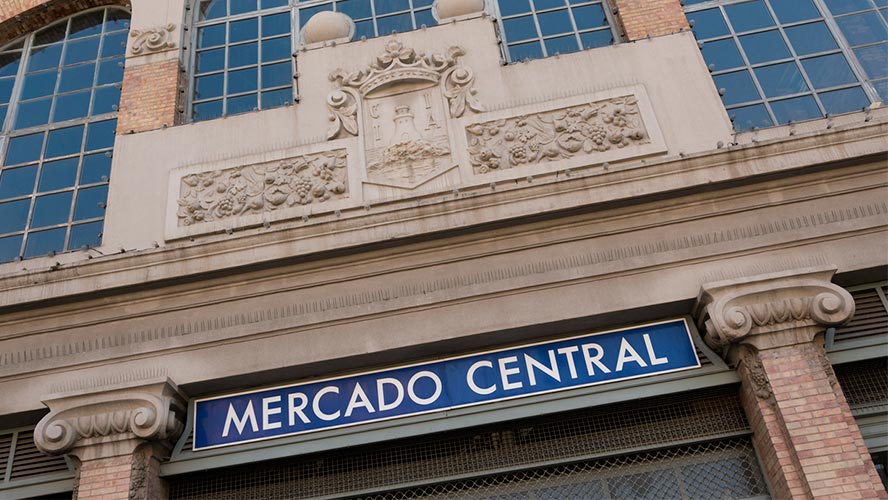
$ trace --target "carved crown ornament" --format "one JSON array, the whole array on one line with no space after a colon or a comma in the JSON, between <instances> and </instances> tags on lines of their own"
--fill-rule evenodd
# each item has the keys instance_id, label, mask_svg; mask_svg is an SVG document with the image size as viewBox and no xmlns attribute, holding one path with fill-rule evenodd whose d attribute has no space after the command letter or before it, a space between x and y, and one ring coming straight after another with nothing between
<instances>
[{"instance_id":1,"label":"carved crown ornament","mask_svg":"<svg viewBox=\"0 0 888 500\"><path fill-rule=\"evenodd\" d=\"M167 25L142 29L132 29L129 36L134 39L131 48L132 54L137 55L169 49L175 48L176 44L172 36L176 29L175 23L168 23Z\"/></svg>"},{"instance_id":2,"label":"carved crown ornament","mask_svg":"<svg viewBox=\"0 0 888 500\"><path fill-rule=\"evenodd\" d=\"M830 282L835 268L810 268L801 270L719 282L702 285L695 309L698 324L705 333L704 341L714 349L725 353L732 344L747 344L759 349L809 342L826 327L839 325L846 322L853 316L855 309L854 300L848 292Z\"/></svg>"},{"instance_id":3,"label":"carved crown ornament","mask_svg":"<svg viewBox=\"0 0 888 500\"><path fill-rule=\"evenodd\" d=\"M136 386L120 387L95 393L63 395L45 401L51 411L36 426L34 434L36 446L44 453L52 455L71 453L83 459L97 458L131 452L141 443L150 441L170 450L184 428L186 409L185 399L171 382L165 380Z\"/></svg>"},{"instance_id":4,"label":"carved crown ornament","mask_svg":"<svg viewBox=\"0 0 888 500\"><path fill-rule=\"evenodd\" d=\"M451 117L460 118L467 108L477 112L484 110L476 98L476 91L473 87L474 77L472 70L462 65L460 59L466 53L461 47L451 46L445 53L428 55L405 46L398 40L392 40L386 44L384 52L365 68L349 72L339 69L329 74L329 80L334 83L336 88L328 94L327 101L331 124L327 131L327 138L331 140L342 136L343 132L354 136L358 136L358 100L376 94L382 94L384 90L397 84L416 84L416 88L442 85Z\"/></svg>"}]
</instances>

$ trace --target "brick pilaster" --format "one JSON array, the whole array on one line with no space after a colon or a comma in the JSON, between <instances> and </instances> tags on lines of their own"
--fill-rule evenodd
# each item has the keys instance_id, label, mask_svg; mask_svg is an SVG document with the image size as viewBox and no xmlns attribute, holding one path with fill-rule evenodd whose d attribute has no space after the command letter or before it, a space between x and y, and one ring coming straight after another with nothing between
<instances>
[{"instance_id":1,"label":"brick pilaster","mask_svg":"<svg viewBox=\"0 0 888 500\"><path fill-rule=\"evenodd\" d=\"M617 21L628 41L633 41L646 38L666 35L690 29L689 25L679 0L612 0L612 6L615 7Z\"/></svg>"},{"instance_id":2,"label":"brick pilaster","mask_svg":"<svg viewBox=\"0 0 888 500\"><path fill-rule=\"evenodd\" d=\"M179 87L182 82L178 57L174 58L137 64L127 64L122 85L117 130L118 134L137 133L175 125L181 121L177 106L181 101Z\"/></svg>"}]
</instances>

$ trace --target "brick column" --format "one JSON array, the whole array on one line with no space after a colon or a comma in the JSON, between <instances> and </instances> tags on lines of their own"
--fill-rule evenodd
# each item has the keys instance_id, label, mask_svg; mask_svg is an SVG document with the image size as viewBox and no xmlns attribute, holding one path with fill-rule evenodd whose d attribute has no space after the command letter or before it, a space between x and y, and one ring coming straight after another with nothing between
<instances>
[{"instance_id":1,"label":"brick column","mask_svg":"<svg viewBox=\"0 0 888 500\"><path fill-rule=\"evenodd\" d=\"M167 378L153 381L102 388L96 390L55 395L44 401L51 411L35 428L35 442L41 451L48 454L69 454L78 462L74 499L79 500L147 500L167 497L166 483L159 476L160 460L168 454L182 430L185 413L185 398Z\"/></svg>"},{"instance_id":2,"label":"brick column","mask_svg":"<svg viewBox=\"0 0 888 500\"><path fill-rule=\"evenodd\" d=\"M610 0L615 10L618 22L628 41L634 41L646 38L666 35L690 29L679 0Z\"/></svg>"},{"instance_id":3,"label":"brick column","mask_svg":"<svg viewBox=\"0 0 888 500\"><path fill-rule=\"evenodd\" d=\"M851 410L837 382L823 345L823 333L826 327L841 324L854 314L854 302L850 294L830 282L834 269L810 268L802 270L707 284L702 287L696 308L697 316L707 344L719 351L738 369L742 382L741 399L754 432L753 440L764 466L774 498L806 498L839 499L888 498L872 462Z\"/></svg>"}]
</instances>

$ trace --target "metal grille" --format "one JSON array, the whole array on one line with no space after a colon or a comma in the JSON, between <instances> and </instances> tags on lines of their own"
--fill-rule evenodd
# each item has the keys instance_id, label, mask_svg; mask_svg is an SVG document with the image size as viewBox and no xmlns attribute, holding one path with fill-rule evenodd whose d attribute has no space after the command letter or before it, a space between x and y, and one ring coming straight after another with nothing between
<instances>
[{"instance_id":1,"label":"metal grille","mask_svg":"<svg viewBox=\"0 0 888 500\"><path fill-rule=\"evenodd\" d=\"M681 395L675 395L481 427L367 446L343 452L331 452L186 476L170 478L171 496L180 499L305 498L338 497L359 492L433 483L452 484L447 481L562 463L596 459L609 455L624 454L647 449L681 445L749 433L748 426L734 386ZM538 472L547 478L554 473ZM674 451L689 456L694 453Z\"/></svg>"},{"instance_id":2,"label":"metal grille","mask_svg":"<svg viewBox=\"0 0 888 500\"><path fill-rule=\"evenodd\" d=\"M56 473L66 473L70 472L69 468L63 456L49 456L45 455L38 450L33 438L33 431L18 432L18 438L16 442L10 478L13 481L40 475L46 475Z\"/></svg>"},{"instance_id":3,"label":"metal grille","mask_svg":"<svg viewBox=\"0 0 888 500\"><path fill-rule=\"evenodd\" d=\"M870 360L834 366L838 381L852 410L856 414L868 413L872 411L888 409L888 359L884 358Z\"/></svg>"},{"instance_id":4,"label":"metal grille","mask_svg":"<svg viewBox=\"0 0 888 500\"><path fill-rule=\"evenodd\" d=\"M888 307L884 298L885 291L888 287L883 286L881 291L878 287L867 288L851 292L855 302L856 310L855 315L849 323L837 329L834 340L836 343L852 339L888 334Z\"/></svg>"}]
</instances>

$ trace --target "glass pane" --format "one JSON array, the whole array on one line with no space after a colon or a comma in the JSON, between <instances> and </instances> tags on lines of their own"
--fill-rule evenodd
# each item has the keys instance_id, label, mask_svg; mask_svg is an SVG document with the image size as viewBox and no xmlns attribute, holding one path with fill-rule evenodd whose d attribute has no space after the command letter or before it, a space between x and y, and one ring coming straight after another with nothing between
<instances>
[{"instance_id":1,"label":"glass pane","mask_svg":"<svg viewBox=\"0 0 888 500\"><path fill-rule=\"evenodd\" d=\"M60 224L68 222L73 194L72 190L65 192L37 197L35 203L30 228L38 228Z\"/></svg>"},{"instance_id":2,"label":"glass pane","mask_svg":"<svg viewBox=\"0 0 888 500\"><path fill-rule=\"evenodd\" d=\"M874 79L888 77L888 44L880 44L878 45L855 49L854 52L863 68L866 74L870 79Z\"/></svg>"},{"instance_id":3,"label":"glass pane","mask_svg":"<svg viewBox=\"0 0 888 500\"><path fill-rule=\"evenodd\" d=\"M64 40L66 35L68 22L66 21L62 21L39 31L35 34L34 45L37 46L50 44Z\"/></svg>"},{"instance_id":4,"label":"glass pane","mask_svg":"<svg viewBox=\"0 0 888 500\"><path fill-rule=\"evenodd\" d=\"M15 80L14 78L8 78L0 80L0 103L5 104L9 103L11 96Z\"/></svg>"},{"instance_id":5,"label":"glass pane","mask_svg":"<svg viewBox=\"0 0 888 500\"><path fill-rule=\"evenodd\" d=\"M276 7L280 7L288 5L288 0L261 0L260 4L262 9L267 9Z\"/></svg>"},{"instance_id":6,"label":"glass pane","mask_svg":"<svg viewBox=\"0 0 888 500\"><path fill-rule=\"evenodd\" d=\"M791 121L795 122L819 118L823 116L812 96L803 96L795 98L779 101L772 102L771 107L777 119L779 124L785 124Z\"/></svg>"},{"instance_id":7,"label":"glass pane","mask_svg":"<svg viewBox=\"0 0 888 500\"><path fill-rule=\"evenodd\" d=\"M531 8L528 0L509 0L505 1L500 1L498 4L501 15L506 16L530 12Z\"/></svg>"},{"instance_id":8,"label":"glass pane","mask_svg":"<svg viewBox=\"0 0 888 500\"><path fill-rule=\"evenodd\" d=\"M4 165L14 165L39 160L42 150L44 134L42 133L32 134L10 138L7 150Z\"/></svg>"},{"instance_id":9,"label":"glass pane","mask_svg":"<svg viewBox=\"0 0 888 500\"><path fill-rule=\"evenodd\" d=\"M836 15L863 10L871 8L871 6L867 0L825 0L826 5L833 14Z\"/></svg>"},{"instance_id":10,"label":"glass pane","mask_svg":"<svg viewBox=\"0 0 888 500\"><path fill-rule=\"evenodd\" d=\"M333 7L331 3L329 3L307 8L301 8L299 11L299 19L302 26L303 26L316 14L323 11L332 11Z\"/></svg>"},{"instance_id":11,"label":"glass pane","mask_svg":"<svg viewBox=\"0 0 888 500\"><path fill-rule=\"evenodd\" d=\"M729 5L725 7L725 11L736 33L737 32L742 32L774 26L775 24L767 8L762 0Z\"/></svg>"},{"instance_id":12,"label":"glass pane","mask_svg":"<svg viewBox=\"0 0 888 500\"><path fill-rule=\"evenodd\" d=\"M411 15L408 13L379 18L377 20L377 25L378 31L381 36L397 32L404 32L412 30L413 28Z\"/></svg>"},{"instance_id":13,"label":"glass pane","mask_svg":"<svg viewBox=\"0 0 888 500\"><path fill-rule=\"evenodd\" d=\"M256 94L252 94L248 95L228 99L227 110L227 114L231 115L249 112L258 109L257 96Z\"/></svg>"},{"instance_id":14,"label":"glass pane","mask_svg":"<svg viewBox=\"0 0 888 500\"><path fill-rule=\"evenodd\" d=\"M49 46L36 48L31 51L28 63L28 71L31 72L57 67L59 64L63 47L62 43Z\"/></svg>"},{"instance_id":15,"label":"glass pane","mask_svg":"<svg viewBox=\"0 0 888 500\"><path fill-rule=\"evenodd\" d=\"M543 57L543 54L541 46L539 42L532 42L521 44L509 46L510 61L519 61L527 59L535 59Z\"/></svg>"},{"instance_id":16,"label":"glass pane","mask_svg":"<svg viewBox=\"0 0 888 500\"><path fill-rule=\"evenodd\" d=\"M781 24L785 24L819 18L821 17L820 13L811 0L772 0L770 4Z\"/></svg>"},{"instance_id":17,"label":"glass pane","mask_svg":"<svg viewBox=\"0 0 888 500\"><path fill-rule=\"evenodd\" d=\"M113 84L122 82L124 70L123 63L123 58L118 58L116 59L112 59L99 63L99 70L97 80L97 85Z\"/></svg>"},{"instance_id":18,"label":"glass pane","mask_svg":"<svg viewBox=\"0 0 888 500\"><path fill-rule=\"evenodd\" d=\"M750 63L755 64L783 59L790 58L791 54L778 30L771 30L769 31L746 35L739 37L740 43Z\"/></svg>"},{"instance_id":19,"label":"glass pane","mask_svg":"<svg viewBox=\"0 0 888 500\"><path fill-rule=\"evenodd\" d=\"M838 90L818 94L827 113L834 114L839 114L859 111L869 106L870 102L866 95L860 87L853 87L853 88Z\"/></svg>"},{"instance_id":20,"label":"glass pane","mask_svg":"<svg viewBox=\"0 0 888 500\"><path fill-rule=\"evenodd\" d=\"M566 36L545 40L546 49L548 54L552 55L559 54L565 54L578 51L579 49L575 35Z\"/></svg>"},{"instance_id":21,"label":"glass pane","mask_svg":"<svg viewBox=\"0 0 888 500\"><path fill-rule=\"evenodd\" d=\"M377 16L410 9L409 8L409 0L374 0Z\"/></svg>"},{"instance_id":22,"label":"glass pane","mask_svg":"<svg viewBox=\"0 0 888 500\"><path fill-rule=\"evenodd\" d=\"M243 13L250 12L257 10L257 0L230 0L230 15L234 15Z\"/></svg>"},{"instance_id":23,"label":"glass pane","mask_svg":"<svg viewBox=\"0 0 888 500\"><path fill-rule=\"evenodd\" d=\"M801 56L825 51L837 49L838 46L829 30L824 22L812 23L785 28L785 32L797 54Z\"/></svg>"},{"instance_id":24,"label":"glass pane","mask_svg":"<svg viewBox=\"0 0 888 500\"><path fill-rule=\"evenodd\" d=\"M225 50L224 49L218 49L203 51L197 53L197 73L205 73L209 72L220 71L224 69L224 64Z\"/></svg>"},{"instance_id":25,"label":"glass pane","mask_svg":"<svg viewBox=\"0 0 888 500\"><path fill-rule=\"evenodd\" d=\"M261 105L263 109L268 109L283 106L292 100L292 89L290 88L267 92L263 92L261 98Z\"/></svg>"},{"instance_id":26,"label":"glass pane","mask_svg":"<svg viewBox=\"0 0 888 500\"><path fill-rule=\"evenodd\" d=\"M725 105L729 105L752 101L756 101L761 99L759 94L748 71L745 70L712 77L717 88L723 94L722 99Z\"/></svg>"},{"instance_id":27,"label":"glass pane","mask_svg":"<svg viewBox=\"0 0 888 500\"><path fill-rule=\"evenodd\" d=\"M46 159L78 153L81 149L84 128L82 125L49 131L45 156Z\"/></svg>"},{"instance_id":28,"label":"glass pane","mask_svg":"<svg viewBox=\"0 0 888 500\"><path fill-rule=\"evenodd\" d=\"M375 36L375 29L372 20L368 20L366 21L355 22L356 27L354 39L356 40L360 40L364 38L371 38Z\"/></svg>"},{"instance_id":29,"label":"glass pane","mask_svg":"<svg viewBox=\"0 0 888 500\"><path fill-rule=\"evenodd\" d=\"M213 119L222 116L223 105L221 100L220 100L203 103L195 104L193 108L192 115L193 120L197 121Z\"/></svg>"},{"instance_id":30,"label":"glass pane","mask_svg":"<svg viewBox=\"0 0 888 500\"><path fill-rule=\"evenodd\" d=\"M262 53L262 61L267 62L285 59L289 59L291 47L289 37L283 37L270 40L263 40L261 49Z\"/></svg>"},{"instance_id":31,"label":"glass pane","mask_svg":"<svg viewBox=\"0 0 888 500\"><path fill-rule=\"evenodd\" d=\"M101 56L103 58L121 55L125 53L127 34L125 31L112 34L106 35L102 43Z\"/></svg>"},{"instance_id":32,"label":"glass pane","mask_svg":"<svg viewBox=\"0 0 888 500\"><path fill-rule=\"evenodd\" d=\"M51 95L54 93L57 77L57 73L55 70L46 72L30 74L25 76L22 90L21 99L29 99Z\"/></svg>"},{"instance_id":33,"label":"glass pane","mask_svg":"<svg viewBox=\"0 0 888 500\"><path fill-rule=\"evenodd\" d=\"M281 13L262 17L262 36L267 37L285 34L289 34L291 29L290 14L288 13Z\"/></svg>"},{"instance_id":34,"label":"glass pane","mask_svg":"<svg viewBox=\"0 0 888 500\"><path fill-rule=\"evenodd\" d=\"M0 77L11 76L16 76L21 60L21 54L17 52L13 54L6 54L0 55Z\"/></svg>"},{"instance_id":35,"label":"glass pane","mask_svg":"<svg viewBox=\"0 0 888 500\"><path fill-rule=\"evenodd\" d=\"M569 32L573 30L567 9L565 9L537 14L537 19L540 27L540 31L543 36L550 36Z\"/></svg>"},{"instance_id":36,"label":"glass pane","mask_svg":"<svg viewBox=\"0 0 888 500\"><path fill-rule=\"evenodd\" d=\"M245 92L253 91L257 89L258 81L258 73L257 68L249 68L249 69L234 71L228 73L228 94L235 94Z\"/></svg>"},{"instance_id":37,"label":"glass pane","mask_svg":"<svg viewBox=\"0 0 888 500\"><path fill-rule=\"evenodd\" d=\"M258 37L258 18L251 18L244 20L232 22L231 21L229 29L229 43L234 43L242 41L252 40Z\"/></svg>"},{"instance_id":38,"label":"glass pane","mask_svg":"<svg viewBox=\"0 0 888 500\"><path fill-rule=\"evenodd\" d=\"M4 126L6 117L8 111L8 107L6 106L0 106L0 127Z\"/></svg>"},{"instance_id":39,"label":"glass pane","mask_svg":"<svg viewBox=\"0 0 888 500\"><path fill-rule=\"evenodd\" d=\"M109 180L112 158L108 153L96 153L98 154L87 155L83 157L80 180L80 184L89 184L102 182L106 182Z\"/></svg>"},{"instance_id":40,"label":"glass pane","mask_svg":"<svg viewBox=\"0 0 888 500\"><path fill-rule=\"evenodd\" d=\"M291 66L289 62L275 64L262 67L262 89L289 85L292 79Z\"/></svg>"},{"instance_id":41,"label":"glass pane","mask_svg":"<svg viewBox=\"0 0 888 500\"><path fill-rule=\"evenodd\" d=\"M539 37L532 16L526 16L517 18L509 19L503 21L503 26L507 40L511 42L529 39Z\"/></svg>"},{"instance_id":42,"label":"glass pane","mask_svg":"<svg viewBox=\"0 0 888 500\"><path fill-rule=\"evenodd\" d=\"M105 212L105 204L107 200L107 185L78 189L73 221L84 220L103 217Z\"/></svg>"},{"instance_id":43,"label":"glass pane","mask_svg":"<svg viewBox=\"0 0 888 500\"><path fill-rule=\"evenodd\" d=\"M92 38L70 42L66 43L64 58L64 64L67 65L97 59L100 40L99 37Z\"/></svg>"},{"instance_id":44,"label":"glass pane","mask_svg":"<svg viewBox=\"0 0 888 500\"><path fill-rule=\"evenodd\" d=\"M258 64L258 42L250 43L241 45L231 46L229 50L229 68L234 68Z\"/></svg>"},{"instance_id":45,"label":"glass pane","mask_svg":"<svg viewBox=\"0 0 888 500\"><path fill-rule=\"evenodd\" d=\"M852 46L874 43L888 40L888 30L886 30L885 23L876 12L867 12L838 18L837 17L836 21L845 37Z\"/></svg>"},{"instance_id":46,"label":"glass pane","mask_svg":"<svg viewBox=\"0 0 888 500\"><path fill-rule=\"evenodd\" d=\"M0 234L10 233L11 232L24 230L27 220L31 199L25 199L4 203L0 203Z\"/></svg>"},{"instance_id":47,"label":"glass pane","mask_svg":"<svg viewBox=\"0 0 888 500\"><path fill-rule=\"evenodd\" d=\"M226 38L225 33L226 25L224 24L215 25L201 28L198 31L198 47L202 48L221 45L225 43Z\"/></svg>"},{"instance_id":48,"label":"glass pane","mask_svg":"<svg viewBox=\"0 0 888 500\"><path fill-rule=\"evenodd\" d=\"M78 157L46 162L42 165L40 179L38 187L38 192L44 192L51 191L73 187L75 183L77 175Z\"/></svg>"},{"instance_id":49,"label":"glass pane","mask_svg":"<svg viewBox=\"0 0 888 500\"><path fill-rule=\"evenodd\" d=\"M58 93L66 92L74 90L78 90L91 87L94 80L96 67L94 63L92 64L85 64L74 66L64 68L61 72L61 76L59 84Z\"/></svg>"},{"instance_id":50,"label":"glass pane","mask_svg":"<svg viewBox=\"0 0 888 500\"><path fill-rule=\"evenodd\" d=\"M857 80L845 58L841 53L822 56L802 60L802 64L811 82L815 89L822 89L846 84L855 83Z\"/></svg>"},{"instance_id":51,"label":"glass pane","mask_svg":"<svg viewBox=\"0 0 888 500\"><path fill-rule=\"evenodd\" d=\"M78 38L96 35L100 34L102 30L102 26L104 15L104 11L96 11L76 16L71 19L71 24L69 38Z\"/></svg>"},{"instance_id":52,"label":"glass pane","mask_svg":"<svg viewBox=\"0 0 888 500\"><path fill-rule=\"evenodd\" d=\"M797 66L794 62L790 62L769 66L761 67L754 70L764 93L768 97L775 97L794 94L806 91L808 88Z\"/></svg>"},{"instance_id":53,"label":"glass pane","mask_svg":"<svg viewBox=\"0 0 888 500\"><path fill-rule=\"evenodd\" d=\"M37 170L37 165L35 165L25 167L0 170L0 199L5 199L28 195L34 192L34 187Z\"/></svg>"},{"instance_id":54,"label":"glass pane","mask_svg":"<svg viewBox=\"0 0 888 500\"><path fill-rule=\"evenodd\" d=\"M337 10L347 15L353 19L362 19L371 17L372 13L371 9L370 0L345 0L337 3Z\"/></svg>"},{"instance_id":55,"label":"glass pane","mask_svg":"<svg viewBox=\"0 0 888 500\"><path fill-rule=\"evenodd\" d=\"M417 27L422 27L423 25L428 27L437 25L437 22L434 18L430 10L427 9L425 10L415 12L415 21Z\"/></svg>"},{"instance_id":56,"label":"glass pane","mask_svg":"<svg viewBox=\"0 0 888 500\"><path fill-rule=\"evenodd\" d=\"M580 36L584 49L607 46L613 44L614 42L613 36L610 30L600 30L598 31L581 33Z\"/></svg>"},{"instance_id":57,"label":"glass pane","mask_svg":"<svg viewBox=\"0 0 888 500\"><path fill-rule=\"evenodd\" d=\"M740 67L745 64L733 38L721 40L715 41L705 43L701 49L704 59L712 71L718 71Z\"/></svg>"},{"instance_id":58,"label":"glass pane","mask_svg":"<svg viewBox=\"0 0 888 500\"><path fill-rule=\"evenodd\" d=\"M205 99L223 96L224 84L223 75L221 74L212 75L203 77L199 77L195 79L195 99Z\"/></svg>"},{"instance_id":59,"label":"glass pane","mask_svg":"<svg viewBox=\"0 0 888 500\"><path fill-rule=\"evenodd\" d=\"M103 228L103 221L98 221L89 223L72 226L70 240L68 246L68 250L75 250L87 247L95 247L100 246Z\"/></svg>"},{"instance_id":60,"label":"glass pane","mask_svg":"<svg viewBox=\"0 0 888 500\"><path fill-rule=\"evenodd\" d=\"M112 8L113 9L108 9L104 26L105 26L104 30L106 33L119 30L122 30L129 27L130 15L125 11Z\"/></svg>"},{"instance_id":61,"label":"glass pane","mask_svg":"<svg viewBox=\"0 0 888 500\"><path fill-rule=\"evenodd\" d=\"M117 110L118 105L120 98L120 88L117 86L109 86L96 89L94 92L92 115L98 115L112 112Z\"/></svg>"},{"instance_id":62,"label":"glass pane","mask_svg":"<svg viewBox=\"0 0 888 500\"><path fill-rule=\"evenodd\" d=\"M537 10L537 11L555 8L564 7L565 5L565 0L534 0L533 2Z\"/></svg>"},{"instance_id":63,"label":"glass pane","mask_svg":"<svg viewBox=\"0 0 888 500\"><path fill-rule=\"evenodd\" d=\"M53 113L53 122L58 122L80 118L87 116L89 111L90 97L90 90L59 96L57 96Z\"/></svg>"},{"instance_id":64,"label":"glass pane","mask_svg":"<svg viewBox=\"0 0 888 500\"><path fill-rule=\"evenodd\" d=\"M0 238L0 262L9 262L15 260L20 254L23 237L20 235Z\"/></svg>"},{"instance_id":65,"label":"glass pane","mask_svg":"<svg viewBox=\"0 0 888 500\"><path fill-rule=\"evenodd\" d=\"M598 4L579 7L573 9L574 19L578 29L581 30L607 26L607 20L602 7Z\"/></svg>"},{"instance_id":66,"label":"glass pane","mask_svg":"<svg viewBox=\"0 0 888 500\"><path fill-rule=\"evenodd\" d=\"M19 129L42 125L48 123L52 100L51 98L33 101L20 104L16 115L15 128Z\"/></svg>"},{"instance_id":67,"label":"glass pane","mask_svg":"<svg viewBox=\"0 0 888 500\"><path fill-rule=\"evenodd\" d=\"M884 80L877 82L873 82L873 86L874 86L882 101L884 102L888 101L888 80Z\"/></svg>"},{"instance_id":68,"label":"glass pane","mask_svg":"<svg viewBox=\"0 0 888 500\"><path fill-rule=\"evenodd\" d=\"M226 0L201 0L199 11L200 20L214 19L227 16L226 7Z\"/></svg>"},{"instance_id":69,"label":"glass pane","mask_svg":"<svg viewBox=\"0 0 888 500\"><path fill-rule=\"evenodd\" d=\"M692 27L692 31L699 40L722 36L729 34L729 30L721 13L718 9L711 9L686 14L687 18Z\"/></svg>"},{"instance_id":70,"label":"glass pane","mask_svg":"<svg viewBox=\"0 0 888 500\"><path fill-rule=\"evenodd\" d=\"M115 119L106 121L91 123L88 130L85 151L90 151L112 147L114 143L117 122Z\"/></svg>"},{"instance_id":71,"label":"glass pane","mask_svg":"<svg viewBox=\"0 0 888 500\"><path fill-rule=\"evenodd\" d=\"M28 258L46 255L52 252L60 252L64 250L64 244L66 228L52 229L54 230L35 232L29 233L24 257Z\"/></svg>"}]
</instances>

